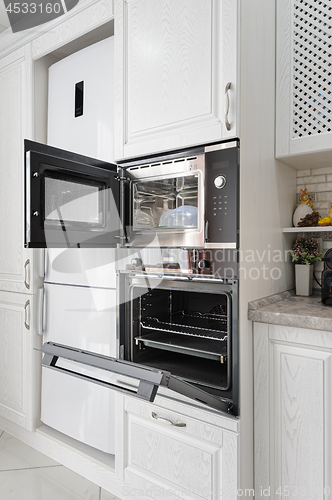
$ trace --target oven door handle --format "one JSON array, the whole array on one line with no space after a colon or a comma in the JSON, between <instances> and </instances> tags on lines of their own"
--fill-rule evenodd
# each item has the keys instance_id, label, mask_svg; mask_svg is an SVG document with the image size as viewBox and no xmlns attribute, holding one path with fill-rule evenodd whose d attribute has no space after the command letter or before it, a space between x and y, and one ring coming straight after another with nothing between
<instances>
[{"instance_id":1,"label":"oven door handle","mask_svg":"<svg viewBox=\"0 0 332 500\"><path fill-rule=\"evenodd\" d=\"M125 393L129 394L148 401L154 401L159 385L166 385L166 381L162 380L169 375L168 373L114 358L109 357L49 342L43 344L41 351L44 355L41 364L44 367L52 369L79 378ZM129 377L134 378L139 380L139 385L137 391L92 377L57 365L58 358L65 359Z\"/></svg>"},{"instance_id":2,"label":"oven door handle","mask_svg":"<svg viewBox=\"0 0 332 500\"><path fill-rule=\"evenodd\" d=\"M43 344L41 351L44 355L42 361L42 366L48 368L98 384L120 392L125 393L153 403L159 386L163 386L169 389L220 411L227 413L232 413L232 406L231 402L216 397L167 372L142 365L118 359L49 342ZM57 365L58 358L61 358L129 377L139 380L139 384L137 392L133 389L127 388L67 369Z\"/></svg>"}]
</instances>

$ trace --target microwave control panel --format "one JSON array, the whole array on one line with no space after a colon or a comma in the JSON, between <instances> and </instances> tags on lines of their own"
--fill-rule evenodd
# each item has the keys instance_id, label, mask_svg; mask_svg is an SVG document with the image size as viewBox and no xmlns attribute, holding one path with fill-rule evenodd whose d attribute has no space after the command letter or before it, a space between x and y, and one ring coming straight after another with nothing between
<instances>
[{"instance_id":1,"label":"microwave control panel","mask_svg":"<svg viewBox=\"0 0 332 500\"><path fill-rule=\"evenodd\" d=\"M219 244L232 245L233 249L237 247L238 239L238 173L239 169L238 160L238 146L234 145L233 147L207 152L205 158L205 167L206 219L208 222L208 228L206 236L206 242L210 244Z\"/></svg>"}]
</instances>

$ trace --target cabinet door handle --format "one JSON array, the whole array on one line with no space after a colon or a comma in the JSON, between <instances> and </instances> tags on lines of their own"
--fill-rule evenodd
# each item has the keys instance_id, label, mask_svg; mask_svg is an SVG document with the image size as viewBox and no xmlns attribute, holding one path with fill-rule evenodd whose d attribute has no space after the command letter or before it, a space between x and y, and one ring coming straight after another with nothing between
<instances>
[{"instance_id":1,"label":"cabinet door handle","mask_svg":"<svg viewBox=\"0 0 332 500\"><path fill-rule=\"evenodd\" d=\"M44 332L45 318L45 313L46 315L45 308L45 292L43 287L42 287L38 289L37 294L37 324L36 333L41 336L42 336Z\"/></svg>"},{"instance_id":2,"label":"cabinet door handle","mask_svg":"<svg viewBox=\"0 0 332 500\"><path fill-rule=\"evenodd\" d=\"M30 289L30 284L27 282L30 281L30 273L29 273L28 272L28 265L30 271L30 259L27 259L24 266L24 271L25 275L24 282L26 288L29 289ZM29 279L28 281L28 274L29 274Z\"/></svg>"},{"instance_id":3,"label":"cabinet door handle","mask_svg":"<svg viewBox=\"0 0 332 500\"><path fill-rule=\"evenodd\" d=\"M30 325L28 323L28 306L30 310L30 302L31 301L27 300L24 306L25 316L24 325L27 330L30 330Z\"/></svg>"},{"instance_id":4,"label":"cabinet door handle","mask_svg":"<svg viewBox=\"0 0 332 500\"><path fill-rule=\"evenodd\" d=\"M163 420L169 423L173 426L178 427L186 427L186 423L175 423L171 421L171 420L164 417L159 416L159 415L154 412L152 412L152 417L157 420Z\"/></svg>"},{"instance_id":5,"label":"cabinet door handle","mask_svg":"<svg viewBox=\"0 0 332 500\"><path fill-rule=\"evenodd\" d=\"M45 278L45 260L46 252L44 248L39 248L38 251L38 256L37 263L38 261L37 269L38 277L39 277L43 279Z\"/></svg>"},{"instance_id":6,"label":"cabinet door handle","mask_svg":"<svg viewBox=\"0 0 332 500\"><path fill-rule=\"evenodd\" d=\"M229 96L228 91L230 90L231 86L231 82L229 82L226 84L225 91L225 125L227 130L229 131L231 128L231 126L228 119L230 104Z\"/></svg>"}]
</instances>

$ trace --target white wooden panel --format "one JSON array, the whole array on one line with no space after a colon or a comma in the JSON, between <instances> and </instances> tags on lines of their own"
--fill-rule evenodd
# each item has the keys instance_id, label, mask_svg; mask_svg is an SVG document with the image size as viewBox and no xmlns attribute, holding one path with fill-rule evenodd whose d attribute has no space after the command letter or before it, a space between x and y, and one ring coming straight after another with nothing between
<instances>
[{"instance_id":1,"label":"white wooden panel","mask_svg":"<svg viewBox=\"0 0 332 500\"><path fill-rule=\"evenodd\" d=\"M331 42L329 34L331 30L331 17L327 3L310 0L303 2L299 0L277 0L277 31L276 118L276 157L285 163L297 169L315 168L327 166L331 163L332 152L331 91Z\"/></svg>"},{"instance_id":2,"label":"white wooden panel","mask_svg":"<svg viewBox=\"0 0 332 500\"><path fill-rule=\"evenodd\" d=\"M218 459L218 448L204 443L196 439L189 440L184 433L180 434L171 429L152 423L148 424L144 420L130 417L128 425L130 445L128 452L128 468L146 473L152 480L165 480L166 486L173 485L174 489L181 488L193 494L209 499L212 488L212 470L213 462Z\"/></svg>"},{"instance_id":3,"label":"white wooden panel","mask_svg":"<svg viewBox=\"0 0 332 500\"><path fill-rule=\"evenodd\" d=\"M316 330L301 328L280 326L278 325L269 325L269 338L277 341L293 343L297 344L308 345L320 348L332 349L332 332Z\"/></svg>"},{"instance_id":4,"label":"white wooden panel","mask_svg":"<svg viewBox=\"0 0 332 500\"><path fill-rule=\"evenodd\" d=\"M115 121L117 125L115 132L115 155L117 159L202 143L236 136L236 118L237 28L237 2L209 0L165 0L158 2L151 0L115 0ZM230 114L231 130L227 132L224 123L224 90L227 82L231 82L230 99Z\"/></svg>"},{"instance_id":5,"label":"white wooden panel","mask_svg":"<svg viewBox=\"0 0 332 500\"><path fill-rule=\"evenodd\" d=\"M22 329L22 308L16 306L4 305L0 303L0 322L1 338L0 361L0 403L1 405L15 410L19 412L23 412L23 397L22 392L24 367L23 352L23 345L24 341L21 335L25 332Z\"/></svg>"},{"instance_id":6,"label":"white wooden panel","mask_svg":"<svg viewBox=\"0 0 332 500\"><path fill-rule=\"evenodd\" d=\"M124 450L121 454L124 472L123 478L130 486L128 491L134 496L169 498L173 499L180 498L196 499L201 498L217 500L233 500L237 499L238 475L238 435L198 420L194 416L189 417L133 398L124 397L124 409L122 429ZM152 411L156 412L159 416L170 420L175 423L185 423L187 427L177 428L162 420L155 420L152 416ZM175 407L178 403L172 402ZM120 470L117 476L121 477Z\"/></svg>"},{"instance_id":7,"label":"white wooden panel","mask_svg":"<svg viewBox=\"0 0 332 500\"><path fill-rule=\"evenodd\" d=\"M219 485L222 500L236 500L238 497L237 493L240 489L239 470L239 440L237 435L224 431L223 436L222 470L222 479ZM215 475L217 475L219 471L215 471Z\"/></svg>"},{"instance_id":8,"label":"white wooden panel","mask_svg":"<svg viewBox=\"0 0 332 500\"><path fill-rule=\"evenodd\" d=\"M25 273L24 264L32 254L23 248L24 234L24 209L23 205L24 193L23 186L24 176L23 143L24 138L29 138L31 131L31 109L29 47L24 50L20 49L17 53L7 57L2 62L0 74L0 175L2 180L0 191L0 289L6 289L6 283L15 282L20 282L15 291L26 292L30 291L24 284L25 278L30 279L25 275L32 271L30 262Z\"/></svg>"},{"instance_id":9,"label":"white wooden panel","mask_svg":"<svg viewBox=\"0 0 332 500\"><path fill-rule=\"evenodd\" d=\"M211 84L212 48L211 44L212 20L212 0L171 0L159 2L153 0L127 1L127 40L128 118L128 137L129 141L138 133L205 114L211 113Z\"/></svg>"},{"instance_id":10,"label":"white wooden panel","mask_svg":"<svg viewBox=\"0 0 332 500\"><path fill-rule=\"evenodd\" d=\"M274 473L271 480L272 498L281 498L276 493L280 487L283 493L289 487L291 491L289 498L324 498L323 491L329 478L325 476L326 468L326 459L331 452L330 442L326 443L326 424L331 421L330 408L327 412L329 418L326 423L326 405L331 397L331 380L327 378L331 371L332 353L273 343L271 349L271 363L273 374L272 396L270 410L270 419L273 456L270 463Z\"/></svg>"},{"instance_id":11,"label":"white wooden panel","mask_svg":"<svg viewBox=\"0 0 332 500\"><path fill-rule=\"evenodd\" d=\"M25 394L27 361L28 333L24 325L25 317L24 304L25 306L27 296L14 294L0 293L0 414L13 421L25 426L26 408L27 403ZM31 304L29 304L27 314L31 314ZM30 324L31 318L27 318L27 323Z\"/></svg>"},{"instance_id":12,"label":"white wooden panel","mask_svg":"<svg viewBox=\"0 0 332 500\"><path fill-rule=\"evenodd\" d=\"M290 142L290 133L291 95L290 91L291 73L291 63L290 52L291 34L290 30L291 22L291 2L288 0L277 0L277 11L276 28L277 32L276 41L276 62L277 66L276 79L276 157L289 154Z\"/></svg>"},{"instance_id":13,"label":"white wooden panel","mask_svg":"<svg viewBox=\"0 0 332 500\"><path fill-rule=\"evenodd\" d=\"M70 42L91 31L109 20L113 19L113 4L112 0L101 0L79 12L74 17L70 17L57 26L43 34L32 42L32 55L34 59L38 59L43 56L52 52Z\"/></svg>"},{"instance_id":14,"label":"white wooden panel","mask_svg":"<svg viewBox=\"0 0 332 500\"><path fill-rule=\"evenodd\" d=\"M269 398L270 378L268 361L269 338L268 331L269 325L261 323L255 323L254 326L254 416L255 452L255 488L257 500L264 498L261 493L261 488L265 489L269 487L270 483L270 476L269 472L270 464L269 456L270 452L269 441Z\"/></svg>"}]
</instances>

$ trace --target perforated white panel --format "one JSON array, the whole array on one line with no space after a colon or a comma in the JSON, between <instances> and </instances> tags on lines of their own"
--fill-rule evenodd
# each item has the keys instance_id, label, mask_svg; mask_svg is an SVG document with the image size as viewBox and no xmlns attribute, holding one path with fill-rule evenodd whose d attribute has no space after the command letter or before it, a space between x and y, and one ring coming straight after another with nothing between
<instances>
[{"instance_id":1,"label":"perforated white panel","mask_svg":"<svg viewBox=\"0 0 332 500\"><path fill-rule=\"evenodd\" d=\"M293 138L315 135L322 133L331 132L332 128L332 18L332 0L293 0L293 134Z\"/></svg>"}]
</instances>

